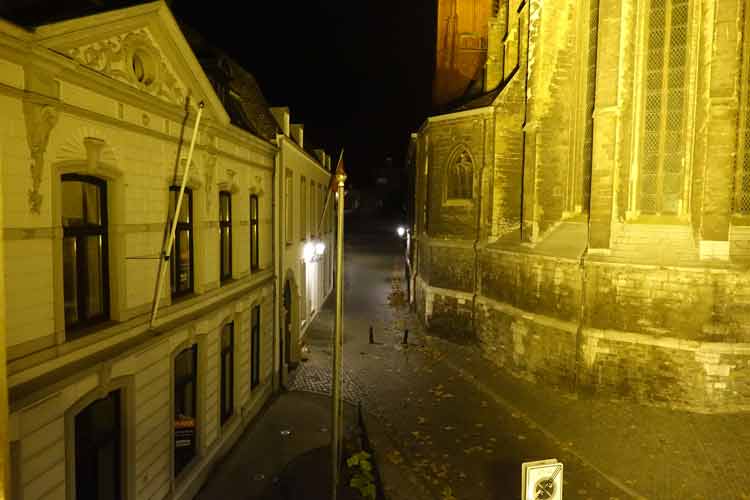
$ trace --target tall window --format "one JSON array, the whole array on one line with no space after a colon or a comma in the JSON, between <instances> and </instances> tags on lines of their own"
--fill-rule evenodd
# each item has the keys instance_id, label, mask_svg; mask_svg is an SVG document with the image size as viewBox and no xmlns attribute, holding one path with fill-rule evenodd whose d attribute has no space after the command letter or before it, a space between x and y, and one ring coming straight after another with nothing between
<instances>
[{"instance_id":1,"label":"tall window","mask_svg":"<svg viewBox=\"0 0 750 500\"><path fill-rule=\"evenodd\" d=\"M64 276L64 307L66 328L72 329L107 319L109 314L109 300L107 254L107 219L106 184L103 180L88 176L73 174L62 175L63 272Z\"/></svg>"},{"instance_id":2,"label":"tall window","mask_svg":"<svg viewBox=\"0 0 750 500\"><path fill-rule=\"evenodd\" d=\"M220 203L219 207L220 211L219 217L220 235L220 279L223 281L230 279L232 275L232 260L231 207L231 196L229 192L220 191Z\"/></svg>"},{"instance_id":3,"label":"tall window","mask_svg":"<svg viewBox=\"0 0 750 500\"><path fill-rule=\"evenodd\" d=\"M193 288L193 247L192 214L192 191L186 188L184 194L179 215L178 215L174 241L170 256L171 286L172 295L177 296L192 292ZM171 229L172 219L175 213L180 188L174 186L170 188L169 209L169 221L168 230Z\"/></svg>"},{"instance_id":4,"label":"tall window","mask_svg":"<svg viewBox=\"0 0 750 500\"><path fill-rule=\"evenodd\" d=\"M445 198L447 201L456 200L470 200L473 196L473 163L469 152L465 146L459 146L452 155L448 165L445 189Z\"/></svg>"},{"instance_id":5,"label":"tall window","mask_svg":"<svg viewBox=\"0 0 750 500\"><path fill-rule=\"evenodd\" d=\"M250 202L250 266L253 271L259 269L259 212L258 195L250 195Z\"/></svg>"},{"instance_id":6,"label":"tall window","mask_svg":"<svg viewBox=\"0 0 750 500\"><path fill-rule=\"evenodd\" d=\"M650 214L679 214L683 195L685 140L686 95L688 47L688 22L689 0L651 0L648 13L648 50L646 56L645 109L645 122L643 142L643 152L640 173L640 212Z\"/></svg>"},{"instance_id":7,"label":"tall window","mask_svg":"<svg viewBox=\"0 0 750 500\"><path fill-rule=\"evenodd\" d=\"M195 345L182 351L176 356L174 366L174 473L176 478L192 460L196 455L197 381L197 347Z\"/></svg>"},{"instance_id":8,"label":"tall window","mask_svg":"<svg viewBox=\"0 0 750 500\"><path fill-rule=\"evenodd\" d=\"M233 412L233 323L224 325L221 336L221 371L220 416L222 425L230 418Z\"/></svg>"},{"instance_id":9,"label":"tall window","mask_svg":"<svg viewBox=\"0 0 750 500\"><path fill-rule=\"evenodd\" d=\"M746 7L745 20L745 41L743 53L741 96L741 103L739 121L737 168L735 183L735 212L745 214L750 214L750 8Z\"/></svg>"},{"instance_id":10,"label":"tall window","mask_svg":"<svg viewBox=\"0 0 750 500\"><path fill-rule=\"evenodd\" d=\"M307 232L307 211L308 213L306 202L306 180L303 176L300 181L300 204L299 208L300 234L300 239L305 240Z\"/></svg>"},{"instance_id":11,"label":"tall window","mask_svg":"<svg viewBox=\"0 0 750 500\"><path fill-rule=\"evenodd\" d=\"M576 194L576 204L580 203L582 212L588 213L590 205L591 193L591 183L593 152L593 116L595 104L596 76L599 6L599 0L589 0L589 24L586 69L585 105L583 151L582 174L579 178L581 182L580 187L581 191L580 202Z\"/></svg>"},{"instance_id":12,"label":"tall window","mask_svg":"<svg viewBox=\"0 0 750 500\"><path fill-rule=\"evenodd\" d=\"M293 185L293 178L291 172L287 171L286 178L285 200L286 220L286 244L291 244L293 240L293 199L292 195Z\"/></svg>"},{"instance_id":13,"label":"tall window","mask_svg":"<svg viewBox=\"0 0 750 500\"><path fill-rule=\"evenodd\" d=\"M260 379L260 304L253 307L251 315L251 358L250 362L251 368L251 389L255 388L259 383Z\"/></svg>"},{"instance_id":14,"label":"tall window","mask_svg":"<svg viewBox=\"0 0 750 500\"><path fill-rule=\"evenodd\" d=\"M310 185L310 208L308 216L309 222L309 230L311 237L314 237L316 229L316 225L315 214L317 214L317 193L315 181L311 180Z\"/></svg>"},{"instance_id":15,"label":"tall window","mask_svg":"<svg viewBox=\"0 0 750 500\"><path fill-rule=\"evenodd\" d=\"M94 402L75 416L75 487L77 500L93 500L106 498L117 500L121 499L121 454L120 395L119 391L113 391L104 398Z\"/></svg>"}]
</instances>

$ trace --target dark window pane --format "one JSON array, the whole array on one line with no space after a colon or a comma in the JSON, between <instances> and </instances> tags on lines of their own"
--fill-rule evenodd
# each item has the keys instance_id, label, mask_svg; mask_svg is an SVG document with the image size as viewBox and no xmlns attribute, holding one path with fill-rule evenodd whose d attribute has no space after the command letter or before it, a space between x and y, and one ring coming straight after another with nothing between
<instances>
[{"instance_id":1,"label":"dark window pane","mask_svg":"<svg viewBox=\"0 0 750 500\"><path fill-rule=\"evenodd\" d=\"M230 233L230 228L225 227L221 229L221 260L222 278L228 278L231 274L231 266Z\"/></svg>"},{"instance_id":2,"label":"dark window pane","mask_svg":"<svg viewBox=\"0 0 750 500\"><path fill-rule=\"evenodd\" d=\"M100 212L101 206L99 185L88 183L83 183L83 190L84 194L83 199L85 214L85 222L88 224L101 225L101 214Z\"/></svg>"},{"instance_id":3,"label":"dark window pane","mask_svg":"<svg viewBox=\"0 0 750 500\"><path fill-rule=\"evenodd\" d=\"M62 204L64 290L65 325L74 332L77 327L106 319L109 310L108 297L107 268L106 196L105 183L93 177L70 174L62 176L61 186L63 199Z\"/></svg>"},{"instance_id":4,"label":"dark window pane","mask_svg":"<svg viewBox=\"0 0 750 500\"><path fill-rule=\"evenodd\" d=\"M184 192L184 193L179 216L178 219L179 222L190 223L190 215L192 192L187 187ZM170 189L170 197L168 215L170 222L174 216L179 195L179 187L174 187Z\"/></svg>"},{"instance_id":5,"label":"dark window pane","mask_svg":"<svg viewBox=\"0 0 750 500\"><path fill-rule=\"evenodd\" d=\"M87 310L86 319L93 318L104 314L104 293L102 271L102 243L100 235L86 238L86 254L87 282L88 294L86 302Z\"/></svg>"},{"instance_id":6,"label":"dark window pane","mask_svg":"<svg viewBox=\"0 0 750 500\"><path fill-rule=\"evenodd\" d=\"M83 197L82 183L74 181L66 181L62 183L62 222L65 227L69 226L80 225L84 224Z\"/></svg>"},{"instance_id":7,"label":"dark window pane","mask_svg":"<svg viewBox=\"0 0 750 500\"><path fill-rule=\"evenodd\" d=\"M221 339L221 390L220 395L221 423L223 424L228 420L232 413L233 407L233 324L231 323L224 326Z\"/></svg>"},{"instance_id":8,"label":"dark window pane","mask_svg":"<svg viewBox=\"0 0 750 500\"><path fill-rule=\"evenodd\" d=\"M197 386L196 382L197 372L197 347L194 346L183 351L175 357L175 377L174 381L175 387L175 420L174 427L175 439L174 443L175 465L175 477L191 462L196 453L196 396Z\"/></svg>"},{"instance_id":9,"label":"dark window pane","mask_svg":"<svg viewBox=\"0 0 750 500\"><path fill-rule=\"evenodd\" d=\"M231 199L229 193L221 192L220 195L220 221L230 221L231 211L230 201Z\"/></svg>"},{"instance_id":10,"label":"dark window pane","mask_svg":"<svg viewBox=\"0 0 750 500\"><path fill-rule=\"evenodd\" d=\"M77 258L77 251L76 238L72 237L68 237L63 239L63 260L64 282L64 300L65 320L66 326L73 324L78 322L78 301L77 296L78 292L77 275L77 268L76 264Z\"/></svg>"},{"instance_id":11,"label":"dark window pane","mask_svg":"<svg viewBox=\"0 0 750 500\"><path fill-rule=\"evenodd\" d=\"M121 498L120 491L120 442L121 436L119 391L114 391L105 398L95 401L79 413L75 418L75 454L76 500L94 500L104 498L117 500Z\"/></svg>"},{"instance_id":12,"label":"dark window pane","mask_svg":"<svg viewBox=\"0 0 750 500\"><path fill-rule=\"evenodd\" d=\"M182 292L192 290L191 261L191 231L187 230L179 230L176 234L175 249L172 251L175 252L173 261L175 268L175 292Z\"/></svg>"}]
</instances>

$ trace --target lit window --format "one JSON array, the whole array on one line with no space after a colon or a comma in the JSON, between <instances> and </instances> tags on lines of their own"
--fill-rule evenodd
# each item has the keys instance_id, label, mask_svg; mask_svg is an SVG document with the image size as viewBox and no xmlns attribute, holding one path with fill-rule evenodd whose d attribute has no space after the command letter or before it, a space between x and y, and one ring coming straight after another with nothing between
<instances>
[{"instance_id":1,"label":"lit window","mask_svg":"<svg viewBox=\"0 0 750 500\"><path fill-rule=\"evenodd\" d=\"M258 195L251 195L250 200L250 247L251 251L250 258L250 266L253 271L259 269L259 212Z\"/></svg>"},{"instance_id":2,"label":"lit window","mask_svg":"<svg viewBox=\"0 0 750 500\"><path fill-rule=\"evenodd\" d=\"M172 247L170 259L171 279L171 288L173 297L192 292L193 288L193 246L192 213L192 190L185 188L180 213L177 219L174 242ZM171 230L172 219L175 213L177 201L179 194L179 187L172 186L170 190L169 207L169 221L168 230Z\"/></svg>"},{"instance_id":3,"label":"lit window","mask_svg":"<svg viewBox=\"0 0 750 500\"><path fill-rule=\"evenodd\" d=\"M307 218L306 193L306 180L303 176L300 181L300 200L299 213L300 235L300 239L303 240L306 238L307 230Z\"/></svg>"},{"instance_id":4,"label":"lit window","mask_svg":"<svg viewBox=\"0 0 750 500\"><path fill-rule=\"evenodd\" d=\"M648 49L646 53L644 124L643 145L640 173L640 189L639 208L642 213L653 214L679 214L683 195L685 139L686 97L688 42L688 0L651 0L648 13L647 42Z\"/></svg>"},{"instance_id":5,"label":"lit window","mask_svg":"<svg viewBox=\"0 0 750 500\"><path fill-rule=\"evenodd\" d=\"M231 196L229 192L220 191L220 215L219 219L220 233L220 277L221 281L226 281L232 277L232 236L231 232L232 228L231 213Z\"/></svg>"},{"instance_id":6,"label":"lit window","mask_svg":"<svg viewBox=\"0 0 750 500\"><path fill-rule=\"evenodd\" d=\"M175 357L174 368L174 469L175 478L189 464L196 455L197 382L197 347L195 345L182 351Z\"/></svg>"},{"instance_id":7,"label":"lit window","mask_svg":"<svg viewBox=\"0 0 750 500\"><path fill-rule=\"evenodd\" d=\"M92 177L73 174L62 175L63 268L65 325L69 330L108 319L109 311L107 225L106 183L102 180Z\"/></svg>"},{"instance_id":8,"label":"lit window","mask_svg":"<svg viewBox=\"0 0 750 500\"><path fill-rule=\"evenodd\" d=\"M740 125L739 130L738 142L737 169L735 183L735 211L744 214L750 214L750 14L745 14L745 45L743 55L741 101L739 121Z\"/></svg>"}]
</instances>

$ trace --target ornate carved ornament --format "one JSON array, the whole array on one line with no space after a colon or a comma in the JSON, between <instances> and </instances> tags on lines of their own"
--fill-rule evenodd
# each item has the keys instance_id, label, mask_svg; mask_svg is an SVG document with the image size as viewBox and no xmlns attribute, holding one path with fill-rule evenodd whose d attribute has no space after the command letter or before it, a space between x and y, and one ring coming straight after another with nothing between
<instances>
[{"instance_id":1,"label":"ornate carved ornament","mask_svg":"<svg viewBox=\"0 0 750 500\"><path fill-rule=\"evenodd\" d=\"M189 93L186 88L176 77L150 35L148 29L144 28L135 31L114 36L107 39L68 50L68 55L77 62L124 83L175 104L184 105L186 97Z\"/></svg>"},{"instance_id":2,"label":"ornate carved ornament","mask_svg":"<svg viewBox=\"0 0 750 500\"><path fill-rule=\"evenodd\" d=\"M27 134L27 139L31 157L30 169L32 180L32 186L28 193L28 200L31 212L39 215L43 198L39 191L44 168L44 157L49 140L50 133L58 121L58 110L53 106L25 100L23 104Z\"/></svg>"},{"instance_id":3,"label":"ornate carved ornament","mask_svg":"<svg viewBox=\"0 0 750 500\"><path fill-rule=\"evenodd\" d=\"M216 166L217 156L214 154L206 154L204 165L205 190L206 192L206 214L210 213L213 199L214 183L216 175Z\"/></svg>"}]
</instances>

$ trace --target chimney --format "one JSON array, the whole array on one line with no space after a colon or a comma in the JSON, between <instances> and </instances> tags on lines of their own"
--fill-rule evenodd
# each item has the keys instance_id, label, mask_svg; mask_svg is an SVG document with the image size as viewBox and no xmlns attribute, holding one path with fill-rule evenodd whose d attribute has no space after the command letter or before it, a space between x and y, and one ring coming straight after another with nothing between
<instances>
[{"instance_id":1,"label":"chimney","mask_svg":"<svg viewBox=\"0 0 750 500\"><path fill-rule=\"evenodd\" d=\"M304 147L303 141L304 129L304 124L292 124L290 128L292 138L296 141L300 148Z\"/></svg>"},{"instance_id":2,"label":"chimney","mask_svg":"<svg viewBox=\"0 0 750 500\"><path fill-rule=\"evenodd\" d=\"M288 107L271 107L270 111L272 115L281 129L283 134L286 136L290 136L290 112Z\"/></svg>"},{"instance_id":3,"label":"chimney","mask_svg":"<svg viewBox=\"0 0 750 500\"><path fill-rule=\"evenodd\" d=\"M322 166L325 166L325 157L326 155L325 150L321 149L314 149L314 153L319 162Z\"/></svg>"}]
</instances>

